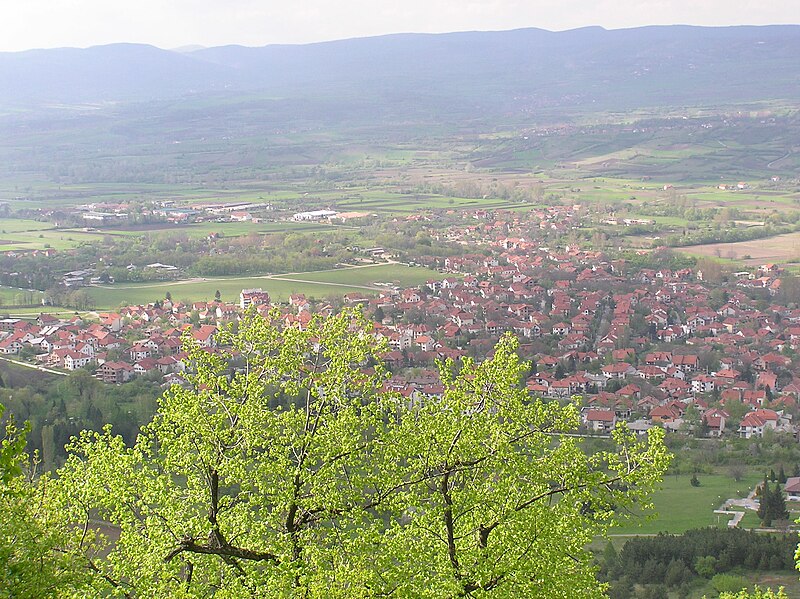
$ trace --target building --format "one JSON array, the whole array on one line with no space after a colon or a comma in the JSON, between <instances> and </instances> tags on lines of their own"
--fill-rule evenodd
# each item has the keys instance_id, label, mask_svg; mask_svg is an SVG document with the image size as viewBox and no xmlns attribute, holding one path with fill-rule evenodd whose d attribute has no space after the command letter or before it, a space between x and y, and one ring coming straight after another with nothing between
<instances>
[{"instance_id":1,"label":"building","mask_svg":"<svg viewBox=\"0 0 800 599\"><path fill-rule=\"evenodd\" d=\"M784 489L787 495L790 500L800 500L800 477L789 477L786 481Z\"/></svg>"},{"instance_id":2,"label":"building","mask_svg":"<svg viewBox=\"0 0 800 599\"><path fill-rule=\"evenodd\" d=\"M270 304L270 298L269 293L262 290L262 288L253 288L251 289L242 289L240 293L239 302L239 306L243 311L252 305Z\"/></svg>"},{"instance_id":3,"label":"building","mask_svg":"<svg viewBox=\"0 0 800 599\"><path fill-rule=\"evenodd\" d=\"M612 410L598 409L589 409L584 416L584 422L587 428L595 432L608 432L612 430L616 424L617 420L615 412Z\"/></svg>"},{"instance_id":4,"label":"building","mask_svg":"<svg viewBox=\"0 0 800 599\"><path fill-rule=\"evenodd\" d=\"M317 210L315 211L311 211L295 213L293 216L293 220L298 221L315 221L333 217L337 215L337 211L327 210Z\"/></svg>"}]
</instances>

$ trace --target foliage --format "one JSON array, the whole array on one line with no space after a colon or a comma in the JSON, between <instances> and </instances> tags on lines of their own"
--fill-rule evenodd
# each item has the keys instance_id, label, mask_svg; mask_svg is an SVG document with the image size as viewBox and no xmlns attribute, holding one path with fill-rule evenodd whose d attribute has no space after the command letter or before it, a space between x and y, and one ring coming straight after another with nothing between
<instances>
[{"instance_id":1,"label":"foliage","mask_svg":"<svg viewBox=\"0 0 800 599\"><path fill-rule=\"evenodd\" d=\"M25 370L21 375L6 364L3 371L9 383L7 388L0 389L0 400L18 421L28 421L30 429L27 438L27 452L38 451L42 457L43 467L48 470L60 465L66 457L64 447L71 437L86 429L100 431L105 423L111 423L129 444L133 444L139 427L151 420L156 408L156 399L161 390L157 385L140 378L120 386L104 385L84 370L77 370L66 377L48 378L45 374L32 380Z\"/></svg>"},{"instance_id":2,"label":"foliage","mask_svg":"<svg viewBox=\"0 0 800 599\"><path fill-rule=\"evenodd\" d=\"M729 574L717 574L712 578L711 583L714 589L720 593L736 593L745 589L748 585L747 579L746 579L741 576Z\"/></svg>"},{"instance_id":3,"label":"foliage","mask_svg":"<svg viewBox=\"0 0 800 599\"><path fill-rule=\"evenodd\" d=\"M357 597L390 594L431 598L490 594L496 597L602 597L586 546L635 502L645 502L669 462L660 430L641 441L624 427L614 430L615 450L584 454L577 439L558 434L578 427L577 407L530 400L522 382L527 366L516 354L516 342L508 335L500 341L492 358L482 363L441 364L444 395L413 407L382 388L385 373L377 357L387 349L370 334L360 314L349 310L328 319L317 317L304 329L279 327L251 312L237 329L220 334L236 356L234 371L225 356L192 347L189 355L196 368L191 389L174 388L165 394L154 422L145 428L132 449L110 431L83 434L71 444L71 455L59 475L56 509L65 527L81 523L83 534L73 533L68 551L76 566L91 575L89 597L116 592L158 596L258 596ZM114 543L86 524L91 513L119 529Z\"/></svg>"},{"instance_id":4,"label":"foliage","mask_svg":"<svg viewBox=\"0 0 800 599\"><path fill-rule=\"evenodd\" d=\"M722 599L789 599L782 587L776 591L771 589L763 589L756 587L751 594L746 589L738 592L722 592L719 597Z\"/></svg>"},{"instance_id":5,"label":"foliage","mask_svg":"<svg viewBox=\"0 0 800 599\"><path fill-rule=\"evenodd\" d=\"M773 521L787 519L789 516L786 506L785 498L780 483L770 487L768 481L765 479L762 486L758 489L759 505L757 513L763 525L768 527L772 525Z\"/></svg>"},{"instance_id":6,"label":"foliage","mask_svg":"<svg viewBox=\"0 0 800 599\"><path fill-rule=\"evenodd\" d=\"M682 535L659 534L653 537L638 537L628 540L619 554L615 569L605 572L607 579L614 580L624 576L642 584L663 583L676 587L690 580L694 574L707 578L716 577L714 573L726 573L737 567L762 570L792 569L794 565L793 553L797 540L796 535L761 535L739 529L704 528L691 530Z\"/></svg>"},{"instance_id":7,"label":"foliage","mask_svg":"<svg viewBox=\"0 0 800 599\"><path fill-rule=\"evenodd\" d=\"M0 598L29 598L52 597L69 582L71 575L68 561L55 550L58 538L49 526L42 504L47 488L44 484L34 488L26 475L30 465L24 452L26 428L19 428L12 417L5 424L4 434L0 439L0 503L3 507L0 511ZM0 403L0 421L5 408Z\"/></svg>"}]
</instances>

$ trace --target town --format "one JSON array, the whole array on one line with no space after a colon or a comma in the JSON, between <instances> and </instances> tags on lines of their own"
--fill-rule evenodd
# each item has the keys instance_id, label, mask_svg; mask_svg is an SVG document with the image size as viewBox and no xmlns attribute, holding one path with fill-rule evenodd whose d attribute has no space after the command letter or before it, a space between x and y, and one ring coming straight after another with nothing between
<instances>
[{"instance_id":1,"label":"town","mask_svg":"<svg viewBox=\"0 0 800 599\"><path fill-rule=\"evenodd\" d=\"M442 392L435 365L439 360L487 356L500 336L508 332L521 338L520 354L532 364L526 384L531 395L559 400L580 396L586 432L606 434L621 420L639 433L657 425L671 432L701 436L762 437L767 430L798 435L794 421L800 389L796 352L800 344L800 310L793 305L798 286L793 276L774 263L734 272L706 259L698 265L664 248L613 258L603 251L583 249L577 244L548 248L522 232L537 229L565 234L579 222L581 206L518 213L482 211L462 215L465 224L430 233L456 245L481 247L481 252L416 258L441 275L415 287L352 292L322 302L292 293L286 302L271 304L269 289L242 289L237 302L211 301L183 303L167 295L144 305L129 305L114 311L85 312L66 319L43 313L34 320L7 318L0 321L0 352L7 357L63 372L87 369L106 384L122 384L143 376L164 386L183 383L185 334L209 351L217 351L216 328L238 319L250 307L264 314L277 307L284 326L304 326L314 313L333 313L340 305L360 305L373 322L374 334L389 344L384 360L394 374L386 387L402 394L412 406Z\"/></svg>"}]
</instances>

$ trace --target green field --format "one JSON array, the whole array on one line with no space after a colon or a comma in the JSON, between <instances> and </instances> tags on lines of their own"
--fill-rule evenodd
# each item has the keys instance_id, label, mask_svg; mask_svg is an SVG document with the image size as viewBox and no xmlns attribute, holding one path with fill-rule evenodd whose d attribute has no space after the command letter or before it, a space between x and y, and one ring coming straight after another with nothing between
<instances>
[{"instance_id":1,"label":"green field","mask_svg":"<svg viewBox=\"0 0 800 599\"><path fill-rule=\"evenodd\" d=\"M4 305L19 305L36 303L40 303L43 295L43 292L36 290L30 290L0 286L0 301Z\"/></svg>"},{"instance_id":2,"label":"green field","mask_svg":"<svg viewBox=\"0 0 800 599\"><path fill-rule=\"evenodd\" d=\"M43 249L50 248L57 250L64 250L74 248L84 242L99 241L103 239L103 234L95 232L88 232L77 229L64 230L48 229L40 230L24 231L4 234L0 232L0 251L25 250Z\"/></svg>"},{"instance_id":3,"label":"green field","mask_svg":"<svg viewBox=\"0 0 800 599\"><path fill-rule=\"evenodd\" d=\"M26 219L0 218L0 235L3 235L29 231L37 231L45 229L52 229L54 225L50 223Z\"/></svg>"},{"instance_id":4,"label":"green field","mask_svg":"<svg viewBox=\"0 0 800 599\"><path fill-rule=\"evenodd\" d=\"M216 233L224 237L237 237L253 233L263 234L287 232L308 233L332 231L343 227L339 225L331 225L319 223L309 223L289 221L255 223L249 222L210 222L183 224L176 224L158 223L148 226L133 228L120 228L108 227L96 229L98 233L114 236L143 236L148 235L157 236L161 235L176 236L183 235L194 238L205 237L212 233Z\"/></svg>"},{"instance_id":5,"label":"green field","mask_svg":"<svg viewBox=\"0 0 800 599\"><path fill-rule=\"evenodd\" d=\"M708 526L727 526L728 516L718 515L712 512L721 506L726 499L746 496L749 491L760 481L760 475L749 474L739 482L735 482L731 476L719 474L707 475L698 475L701 485L693 488L689 481L692 476L683 474L676 476L667 474L660 490L655 493L653 500L656 517L648 520L643 516L633 516L628 524L613 529L610 534L619 535L654 534L659 532L680 533L689 529Z\"/></svg>"},{"instance_id":6,"label":"green field","mask_svg":"<svg viewBox=\"0 0 800 599\"><path fill-rule=\"evenodd\" d=\"M412 286L421 284L430 279L444 277L439 272L423 268L412 268L398 264L380 265L285 275L277 275L242 277L221 277L198 280L136 284L121 284L116 286L90 287L85 289L94 297L97 309L113 309L124 303L131 304L146 303L162 299L168 291L175 301L209 301L213 299L218 289L224 302L238 302L239 294L243 288L262 287L277 302L285 302L292 293L302 293L309 297L319 298L338 297L351 292L361 292L367 294L377 294L381 289L370 286L377 282L390 282L402 286Z\"/></svg>"}]
</instances>

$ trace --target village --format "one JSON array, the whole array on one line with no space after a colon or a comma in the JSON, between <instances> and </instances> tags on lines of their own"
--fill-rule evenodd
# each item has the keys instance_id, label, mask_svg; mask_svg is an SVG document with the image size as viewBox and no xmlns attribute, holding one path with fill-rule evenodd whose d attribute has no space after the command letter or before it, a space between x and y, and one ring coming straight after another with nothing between
<instances>
[{"instance_id":1,"label":"village","mask_svg":"<svg viewBox=\"0 0 800 599\"><path fill-rule=\"evenodd\" d=\"M66 372L87 369L106 384L123 384L136 377L147 377L165 386L184 383L185 362L184 335L210 351L218 351L215 333L222 324L236 320L249 308L264 314L277 306L284 326L305 326L315 313L332 313L342 305L361 305L373 322L375 336L387 340L389 350L383 358L393 374L386 387L403 395L412 406L442 392L435 365L440 360L487 356L500 336L508 332L520 338L520 354L532 363L526 386L532 395L562 401L579 395L586 433L606 434L621 420L640 433L658 425L672 432L704 436L762 437L768 430L798 435L794 420L800 389L795 352L800 345L800 309L788 307L781 289L788 276L782 267L771 263L721 276L693 267L656 267L658 254L648 253L646 265L573 244L547 248L528 234L532 228L563 235L580 219L580 206L534 210L527 220L515 215L480 211L463 217L464 224L439 233L451 243L474 246L481 252L418 259L442 274L422 286L347 293L341 299L320 302L295 293L284 304L271 304L269 289L242 289L237 304L219 301L182 303L168 296L145 305L129 305L114 311L77 313L67 320L43 312L34 320L7 318L0 321L0 352L7 357Z\"/></svg>"}]
</instances>

